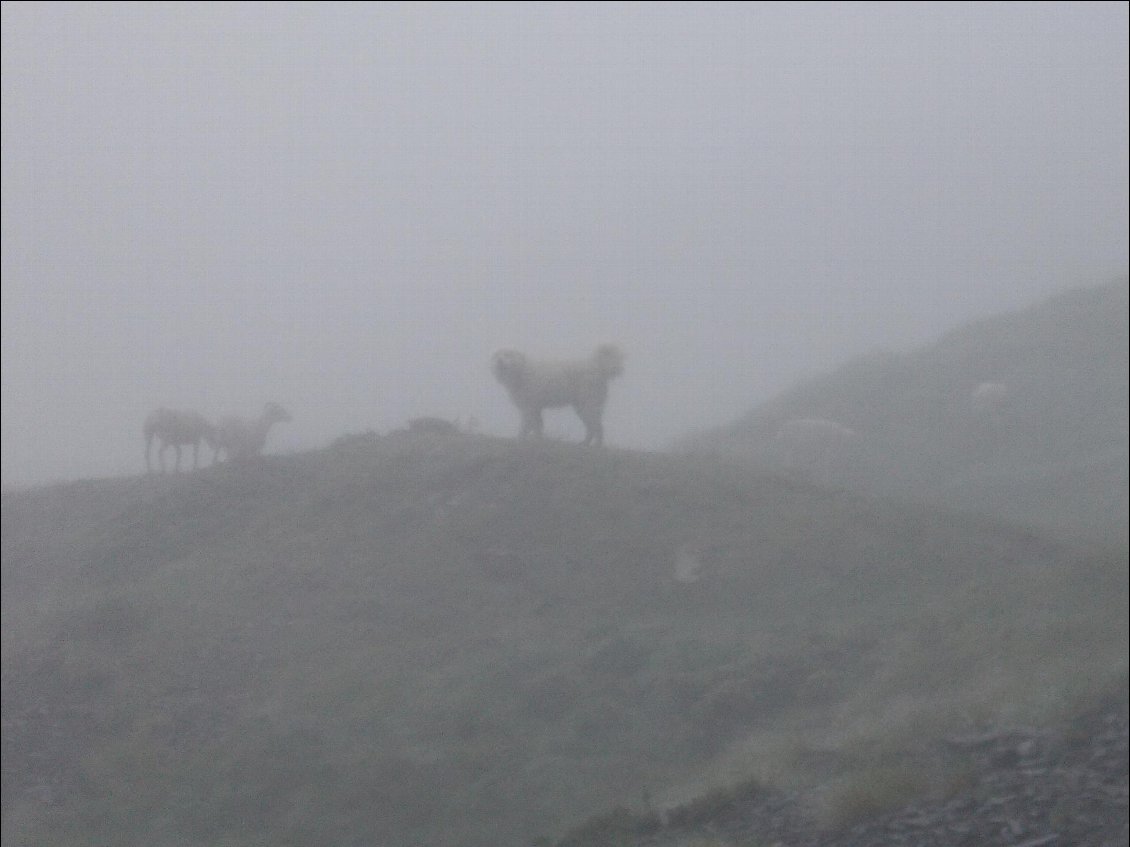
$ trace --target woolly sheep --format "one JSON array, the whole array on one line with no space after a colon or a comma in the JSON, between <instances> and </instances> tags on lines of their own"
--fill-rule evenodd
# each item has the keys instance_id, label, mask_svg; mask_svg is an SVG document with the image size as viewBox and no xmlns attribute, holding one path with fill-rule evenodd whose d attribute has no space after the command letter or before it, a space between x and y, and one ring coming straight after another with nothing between
<instances>
[{"instance_id":1,"label":"woolly sheep","mask_svg":"<svg viewBox=\"0 0 1130 847\"><path fill-rule=\"evenodd\" d=\"M835 476L844 469L844 465L858 441L859 436L854 430L837 422L821 418L806 417L786 420L777 431L775 439L779 453L786 468L806 475L819 484L827 486L831 484Z\"/></svg>"},{"instance_id":2,"label":"woolly sheep","mask_svg":"<svg viewBox=\"0 0 1130 847\"><path fill-rule=\"evenodd\" d=\"M158 456L161 473L166 472L164 456L167 447L174 447L176 452L174 471L180 472L181 447L191 445L193 449L193 469L199 468L199 446L202 441L214 447L216 433L215 428L198 412L160 408L149 414L144 424L146 473L152 473L151 451L154 440L159 443Z\"/></svg>"},{"instance_id":3,"label":"woolly sheep","mask_svg":"<svg viewBox=\"0 0 1130 847\"><path fill-rule=\"evenodd\" d=\"M265 445L268 434L274 424L292 421L290 414L278 404L272 402L266 404L262 413L257 420L248 420L230 416L220 421L215 428L214 448L215 448L214 460L219 460L220 452L224 453L229 461L246 459L258 455Z\"/></svg>"},{"instance_id":4,"label":"woolly sheep","mask_svg":"<svg viewBox=\"0 0 1130 847\"><path fill-rule=\"evenodd\" d=\"M974 388L970 395L971 406L976 414L998 414L1006 404L1010 396L1010 391L1007 385L1001 382L982 382Z\"/></svg>"},{"instance_id":5,"label":"woolly sheep","mask_svg":"<svg viewBox=\"0 0 1130 847\"><path fill-rule=\"evenodd\" d=\"M507 390L522 419L520 437L541 437L543 433L543 411L548 408L573 407L585 427L586 433L583 444L603 445L603 412L607 397L609 381L623 373L624 354L616 345L606 344L598 347L589 359L559 362L530 360L525 354L515 350L502 350L495 353L492 360L492 370L496 378Z\"/></svg>"}]
</instances>

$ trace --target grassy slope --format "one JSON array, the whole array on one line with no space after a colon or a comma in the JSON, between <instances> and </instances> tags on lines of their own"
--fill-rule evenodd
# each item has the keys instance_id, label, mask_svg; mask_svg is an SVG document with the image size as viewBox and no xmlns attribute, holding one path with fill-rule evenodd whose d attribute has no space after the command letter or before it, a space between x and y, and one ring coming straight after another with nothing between
<instances>
[{"instance_id":1,"label":"grassy slope","mask_svg":"<svg viewBox=\"0 0 1130 847\"><path fill-rule=\"evenodd\" d=\"M1108 285L1070 292L1023 311L990 318L952 331L933 345L908 355L880 354L860 358L833 373L796 388L723 429L686 440L685 448L743 456L763 465L773 465L772 438L784 418L814 415L842 422L862 435L860 449L836 482L854 489L926 500L1125 546L1128 526L1127 473L1128 334L1127 295L1130 285L1124 278ZM1004 382L1011 394L995 420L988 421L972 413L970 391L982 381Z\"/></svg>"},{"instance_id":2,"label":"grassy slope","mask_svg":"<svg viewBox=\"0 0 1130 847\"><path fill-rule=\"evenodd\" d=\"M857 774L926 764L930 736L990 719L1039 721L1110 685L1125 685L1127 658L1126 555L1055 543L1026 531L945 513L830 492L701 459L477 439L408 437L354 438L326 451L165 479L110 480L3 495L3 834L19 843L156 845L415 844L519 844L615 805L638 805L643 791L670 800L751 773L807 788L816 797Z\"/></svg>"}]
</instances>

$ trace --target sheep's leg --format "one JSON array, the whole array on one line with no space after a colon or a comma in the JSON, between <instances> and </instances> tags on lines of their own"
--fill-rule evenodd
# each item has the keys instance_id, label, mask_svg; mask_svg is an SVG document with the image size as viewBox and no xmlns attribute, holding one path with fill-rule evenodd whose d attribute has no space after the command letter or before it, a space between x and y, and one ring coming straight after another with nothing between
<instances>
[{"instance_id":1,"label":"sheep's leg","mask_svg":"<svg viewBox=\"0 0 1130 847\"><path fill-rule=\"evenodd\" d=\"M599 407L575 406L575 410L585 427L586 435L582 444L599 446L603 446L602 408Z\"/></svg>"},{"instance_id":2,"label":"sheep's leg","mask_svg":"<svg viewBox=\"0 0 1130 847\"><path fill-rule=\"evenodd\" d=\"M538 437L542 437L544 426L542 408L525 410L523 414L521 437L533 436Z\"/></svg>"},{"instance_id":3,"label":"sheep's leg","mask_svg":"<svg viewBox=\"0 0 1130 847\"><path fill-rule=\"evenodd\" d=\"M151 460L151 450L153 438L150 436L146 438L145 453L145 459L146 473L147 475L152 473Z\"/></svg>"},{"instance_id":4,"label":"sheep's leg","mask_svg":"<svg viewBox=\"0 0 1130 847\"><path fill-rule=\"evenodd\" d=\"M198 457L199 449L199 442L193 442L193 470L197 470L199 467Z\"/></svg>"},{"instance_id":5,"label":"sheep's leg","mask_svg":"<svg viewBox=\"0 0 1130 847\"><path fill-rule=\"evenodd\" d=\"M175 446L176 455L174 471L176 473L180 472L181 457L182 453L181 444L177 443Z\"/></svg>"}]
</instances>

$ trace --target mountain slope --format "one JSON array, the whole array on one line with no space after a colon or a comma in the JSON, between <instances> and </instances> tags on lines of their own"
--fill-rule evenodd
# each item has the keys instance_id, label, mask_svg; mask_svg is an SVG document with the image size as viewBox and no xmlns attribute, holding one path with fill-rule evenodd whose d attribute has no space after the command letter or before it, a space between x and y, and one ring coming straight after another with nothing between
<instances>
[{"instance_id":1,"label":"mountain slope","mask_svg":"<svg viewBox=\"0 0 1130 847\"><path fill-rule=\"evenodd\" d=\"M472 438L405 436L347 438L328 450L167 478L96 481L3 495L3 834L22 844L526 844L610 807L678 799L751 773L819 793L880 762L927 763L927 738L1006 715L1037 721L1070 711L1081 697L1124 683L1127 661L1126 555L1056 542L993 522L834 492L701 459Z\"/></svg>"},{"instance_id":2,"label":"mountain slope","mask_svg":"<svg viewBox=\"0 0 1130 847\"><path fill-rule=\"evenodd\" d=\"M684 440L681 450L718 452L766 468L782 468L785 458L776 437L785 420L816 417L837 422L853 430L859 438L839 455L827 482L868 492L927 500L1122 545L1127 541L1128 280L1123 279L1104 286L1073 291L1020 312L993 317L953 331L928 348L906 355L880 354L863 357L826 376L798 387L724 428ZM978 387L987 384L999 393L976 396Z\"/></svg>"}]
</instances>

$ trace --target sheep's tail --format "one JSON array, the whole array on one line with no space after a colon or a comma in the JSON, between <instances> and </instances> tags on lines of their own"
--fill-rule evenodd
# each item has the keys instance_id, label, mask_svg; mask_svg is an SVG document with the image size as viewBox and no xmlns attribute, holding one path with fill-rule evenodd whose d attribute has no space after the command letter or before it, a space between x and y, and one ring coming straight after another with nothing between
<instances>
[{"instance_id":1,"label":"sheep's tail","mask_svg":"<svg viewBox=\"0 0 1130 847\"><path fill-rule=\"evenodd\" d=\"M604 344L597 348L593 358L598 372L609 379L623 374L624 354L618 346L613 344Z\"/></svg>"}]
</instances>

